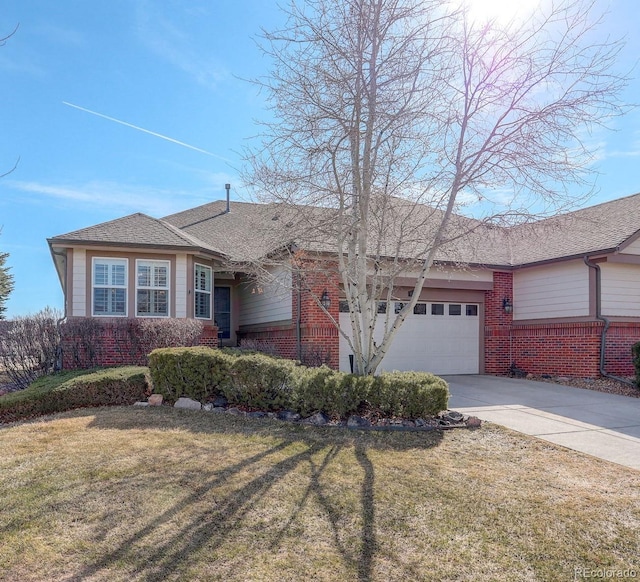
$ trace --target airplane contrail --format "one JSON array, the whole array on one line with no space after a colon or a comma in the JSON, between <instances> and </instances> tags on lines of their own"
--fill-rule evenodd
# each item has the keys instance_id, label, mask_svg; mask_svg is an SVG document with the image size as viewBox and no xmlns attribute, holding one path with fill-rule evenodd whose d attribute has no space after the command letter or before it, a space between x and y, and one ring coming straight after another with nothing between
<instances>
[{"instance_id":1,"label":"airplane contrail","mask_svg":"<svg viewBox=\"0 0 640 582\"><path fill-rule=\"evenodd\" d=\"M229 159L172 138L146 129L118 119L96 112L74 104L64 101L62 103L73 108L92 114L97 116L120 124L140 131L190 149L216 158L228 162L232 162Z\"/></svg>"}]
</instances>

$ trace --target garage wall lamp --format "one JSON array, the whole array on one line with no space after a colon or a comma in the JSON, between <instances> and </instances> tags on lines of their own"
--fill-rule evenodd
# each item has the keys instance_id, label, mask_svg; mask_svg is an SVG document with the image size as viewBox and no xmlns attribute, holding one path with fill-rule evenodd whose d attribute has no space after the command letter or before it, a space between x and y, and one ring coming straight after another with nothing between
<instances>
[{"instance_id":1,"label":"garage wall lamp","mask_svg":"<svg viewBox=\"0 0 640 582\"><path fill-rule=\"evenodd\" d=\"M503 309L507 314L511 314L513 310L513 305L509 298L505 297L504 299L503 297L502 305Z\"/></svg>"},{"instance_id":2,"label":"garage wall lamp","mask_svg":"<svg viewBox=\"0 0 640 582\"><path fill-rule=\"evenodd\" d=\"M320 299L320 303L324 309L328 311L331 305L331 300L327 290L325 289L322 294Z\"/></svg>"}]
</instances>

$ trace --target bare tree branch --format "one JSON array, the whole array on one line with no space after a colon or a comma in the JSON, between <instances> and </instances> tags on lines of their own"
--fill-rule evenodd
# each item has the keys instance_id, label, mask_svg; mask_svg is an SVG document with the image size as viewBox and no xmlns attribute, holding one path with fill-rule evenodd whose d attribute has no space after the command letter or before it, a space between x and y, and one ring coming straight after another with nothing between
<instances>
[{"instance_id":1,"label":"bare tree branch","mask_svg":"<svg viewBox=\"0 0 640 582\"><path fill-rule=\"evenodd\" d=\"M273 121L265 122L261 145L246 151L248 166L244 178L262 200L278 204L287 218L288 235L306 254L329 253L340 276L341 293L349 307L351 330L340 330L355 354L355 372L366 374L375 373L402 323L413 309L432 267L445 254L451 262L482 237L492 239L494 224L557 212L576 202L575 184L589 194L592 185L594 146L583 136L627 110L618 98L628 79L614 67L622 42L597 40L602 19L593 17L592 0L570 0L539 8L530 18L505 25L472 21L465 10L439 0L309 0L290 3L284 29L263 34L264 50L274 63L270 76L256 81L269 95ZM461 198L483 200L497 187L512 192L512 204L474 219L460 217ZM414 280L412 298L397 312L378 313L378 301L397 299L397 278L409 276ZM382 326L382 340L376 343L375 332ZM332 262L318 261L318 270Z\"/></svg>"}]
</instances>

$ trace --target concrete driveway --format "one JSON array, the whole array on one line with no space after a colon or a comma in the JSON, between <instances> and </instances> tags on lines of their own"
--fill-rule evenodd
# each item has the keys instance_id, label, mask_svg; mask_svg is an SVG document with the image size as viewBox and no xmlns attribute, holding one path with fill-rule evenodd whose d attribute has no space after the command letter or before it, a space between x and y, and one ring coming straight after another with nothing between
<instances>
[{"instance_id":1,"label":"concrete driveway","mask_svg":"<svg viewBox=\"0 0 640 582\"><path fill-rule=\"evenodd\" d=\"M442 376L449 384L451 395L448 408L498 424L529 435L632 468L640 470L640 398L626 397L550 383L483 375Z\"/></svg>"}]
</instances>

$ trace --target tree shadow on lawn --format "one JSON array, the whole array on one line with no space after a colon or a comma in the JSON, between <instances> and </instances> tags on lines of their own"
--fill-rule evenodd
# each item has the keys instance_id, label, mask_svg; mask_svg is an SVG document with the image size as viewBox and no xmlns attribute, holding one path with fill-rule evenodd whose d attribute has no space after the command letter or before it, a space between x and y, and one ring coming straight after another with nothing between
<instances>
[{"instance_id":1,"label":"tree shadow on lawn","mask_svg":"<svg viewBox=\"0 0 640 582\"><path fill-rule=\"evenodd\" d=\"M370 581L377 550L376 534L375 477L374 465L367 452L371 450L389 450L428 449L436 446L443 440L441 431L390 433L353 431L343 428L313 427L268 420L256 420L203 413L144 409L132 414L111 414L107 411L96 414L88 428L111 429L187 430L199 433L267 437L275 443L269 448L240 461L197 476L199 484L191 493L119 542L116 548L99 557L71 579L78 580L104 574L123 562L138 563L137 571L144 580L164 580L183 573L192 560L201 560L200 552L206 548L207 555L212 555L246 525L243 520L261 504L267 503L270 492L288 479L302 464L307 464L308 482L290 514L270 538L269 549L276 555L285 538L292 536L300 515L311 501L315 501L329 524L334 545L348 570L357 573L357 580ZM340 508L322 481L322 476L345 448L351 449L362 474L358 499L361 528L358 545L343 541L341 522L345 517L344 508ZM216 490L248 469L250 474L252 468L259 472L258 476L242 481L240 486L221 496ZM193 516L176 528L170 526L181 514ZM291 453L281 457L288 447L292 447ZM213 495L215 504L209 501Z\"/></svg>"}]
</instances>

